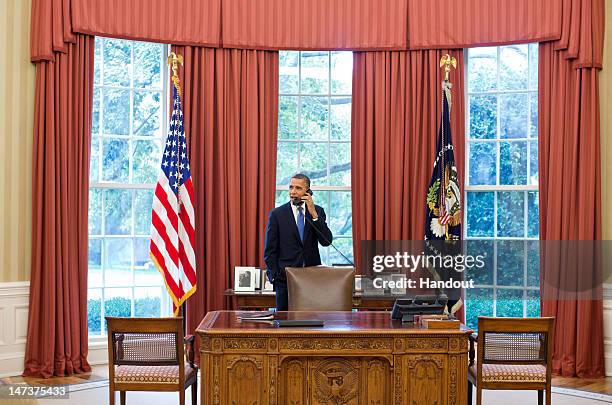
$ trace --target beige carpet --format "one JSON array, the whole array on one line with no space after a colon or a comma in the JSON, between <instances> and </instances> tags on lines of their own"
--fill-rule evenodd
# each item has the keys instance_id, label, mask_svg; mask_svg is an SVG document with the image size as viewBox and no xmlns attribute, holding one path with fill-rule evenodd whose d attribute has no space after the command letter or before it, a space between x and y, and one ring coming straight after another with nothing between
<instances>
[{"instance_id":1,"label":"beige carpet","mask_svg":"<svg viewBox=\"0 0 612 405\"><path fill-rule=\"evenodd\" d=\"M483 391L483 400L484 404L504 405L537 405L537 393L534 391ZM101 387L99 388L87 389L70 393L70 398L66 400L59 400L45 399L39 400L39 404L50 405L72 405L95 404L108 404L108 387ZM160 393L138 392L128 392L126 397L128 405L133 405L178 404L178 393ZM552 405L603 405L611 402L584 398L569 395L558 394L552 393ZM186 405L190 405L191 401L190 390L186 390ZM116 404L119 404L119 398L117 394L116 400ZM1 399L0 404L5 405Z\"/></svg>"}]
</instances>

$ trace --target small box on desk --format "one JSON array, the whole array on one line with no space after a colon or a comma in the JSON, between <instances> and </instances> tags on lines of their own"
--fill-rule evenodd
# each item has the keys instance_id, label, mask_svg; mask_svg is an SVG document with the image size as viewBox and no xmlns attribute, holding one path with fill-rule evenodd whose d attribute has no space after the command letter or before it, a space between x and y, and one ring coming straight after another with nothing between
<instances>
[{"instance_id":1,"label":"small box on desk","mask_svg":"<svg viewBox=\"0 0 612 405\"><path fill-rule=\"evenodd\" d=\"M422 325L428 329L454 329L456 330L460 329L460 320L442 319L422 319Z\"/></svg>"}]
</instances>

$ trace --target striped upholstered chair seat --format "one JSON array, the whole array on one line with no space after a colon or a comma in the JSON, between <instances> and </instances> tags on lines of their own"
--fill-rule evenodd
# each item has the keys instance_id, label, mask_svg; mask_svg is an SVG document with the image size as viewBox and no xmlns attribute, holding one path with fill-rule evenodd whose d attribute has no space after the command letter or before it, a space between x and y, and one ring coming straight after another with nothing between
<instances>
[{"instance_id":1,"label":"striped upholstered chair seat","mask_svg":"<svg viewBox=\"0 0 612 405\"><path fill-rule=\"evenodd\" d=\"M546 367L538 364L530 365L493 364L483 364L482 371L482 382L511 382L523 383L527 382L540 383L546 383ZM477 368L475 365L470 368L470 373L475 377L477 374Z\"/></svg>"}]
</instances>

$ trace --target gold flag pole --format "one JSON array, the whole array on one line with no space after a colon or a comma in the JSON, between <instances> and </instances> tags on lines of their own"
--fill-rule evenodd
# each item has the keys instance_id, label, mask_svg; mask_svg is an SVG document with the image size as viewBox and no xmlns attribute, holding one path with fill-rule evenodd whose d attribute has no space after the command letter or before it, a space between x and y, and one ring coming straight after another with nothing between
<instances>
[{"instance_id":1,"label":"gold flag pole","mask_svg":"<svg viewBox=\"0 0 612 405\"><path fill-rule=\"evenodd\" d=\"M178 68L179 62L182 67L183 65L183 59L182 55L178 55L172 51L168 57L168 65L172 70L172 74L171 79L178 92L180 98L182 95L180 84L180 81L178 75Z\"/></svg>"}]
</instances>

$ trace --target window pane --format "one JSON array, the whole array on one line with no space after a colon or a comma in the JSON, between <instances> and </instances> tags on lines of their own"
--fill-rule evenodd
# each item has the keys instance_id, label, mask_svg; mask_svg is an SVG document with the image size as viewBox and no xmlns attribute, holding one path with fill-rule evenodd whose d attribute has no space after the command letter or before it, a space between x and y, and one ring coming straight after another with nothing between
<instances>
[{"instance_id":1,"label":"window pane","mask_svg":"<svg viewBox=\"0 0 612 405\"><path fill-rule=\"evenodd\" d=\"M505 185L527 185L527 142L500 142L500 184Z\"/></svg>"},{"instance_id":2,"label":"window pane","mask_svg":"<svg viewBox=\"0 0 612 405\"><path fill-rule=\"evenodd\" d=\"M330 164L331 186L351 186L351 147L350 143L336 143L334 144L330 144L330 155L331 159Z\"/></svg>"},{"instance_id":3,"label":"window pane","mask_svg":"<svg viewBox=\"0 0 612 405\"><path fill-rule=\"evenodd\" d=\"M152 136L161 137L161 114L162 110L161 97L161 92L137 91L134 94L134 110L133 131L133 135L138 136Z\"/></svg>"},{"instance_id":4,"label":"window pane","mask_svg":"<svg viewBox=\"0 0 612 405\"><path fill-rule=\"evenodd\" d=\"M93 238L88 240L88 287L103 287L102 270L102 239L98 238Z\"/></svg>"},{"instance_id":5,"label":"window pane","mask_svg":"<svg viewBox=\"0 0 612 405\"><path fill-rule=\"evenodd\" d=\"M524 282L525 256L525 248L523 240L501 240L496 242L497 244L497 285L508 286L522 286Z\"/></svg>"},{"instance_id":6,"label":"window pane","mask_svg":"<svg viewBox=\"0 0 612 405\"><path fill-rule=\"evenodd\" d=\"M497 289L496 316L501 317L523 317L523 290L511 289Z\"/></svg>"},{"instance_id":7,"label":"window pane","mask_svg":"<svg viewBox=\"0 0 612 405\"><path fill-rule=\"evenodd\" d=\"M329 99L326 97L301 97L301 138L309 140L328 140L328 127Z\"/></svg>"},{"instance_id":8,"label":"window pane","mask_svg":"<svg viewBox=\"0 0 612 405\"><path fill-rule=\"evenodd\" d=\"M298 167L298 143L278 142L277 157L277 172L276 181L277 185L286 186L288 187L291 176L297 173Z\"/></svg>"},{"instance_id":9,"label":"window pane","mask_svg":"<svg viewBox=\"0 0 612 405\"><path fill-rule=\"evenodd\" d=\"M538 192L528 192L528 237L532 237L535 238L539 237L539 197Z\"/></svg>"},{"instance_id":10,"label":"window pane","mask_svg":"<svg viewBox=\"0 0 612 405\"><path fill-rule=\"evenodd\" d=\"M288 190L277 190L275 194L275 207L277 207L288 202L289 200L289 194ZM317 203L318 205L318 200Z\"/></svg>"},{"instance_id":11,"label":"window pane","mask_svg":"<svg viewBox=\"0 0 612 405\"><path fill-rule=\"evenodd\" d=\"M332 94L351 94L352 86L352 71L353 61L352 52L331 52L331 71L332 83L331 90Z\"/></svg>"},{"instance_id":12,"label":"window pane","mask_svg":"<svg viewBox=\"0 0 612 405\"><path fill-rule=\"evenodd\" d=\"M91 129L92 136L96 135L100 135L99 130L100 132L100 95L101 93L99 88L95 87L93 95L92 116L92 131Z\"/></svg>"},{"instance_id":13,"label":"window pane","mask_svg":"<svg viewBox=\"0 0 612 405\"><path fill-rule=\"evenodd\" d=\"M493 285L494 259L494 240L480 240L478 241L468 241L466 250L467 254L475 257L479 255L484 257L480 258L484 261L484 266L479 268L480 267L475 266L466 271L466 280L474 280L474 285Z\"/></svg>"},{"instance_id":14,"label":"window pane","mask_svg":"<svg viewBox=\"0 0 612 405\"><path fill-rule=\"evenodd\" d=\"M526 138L528 135L527 127L528 121L528 94L522 94L504 94L500 95L500 138Z\"/></svg>"},{"instance_id":15,"label":"window pane","mask_svg":"<svg viewBox=\"0 0 612 405\"><path fill-rule=\"evenodd\" d=\"M528 85L528 45L513 45L500 47L500 90L518 90L527 89Z\"/></svg>"},{"instance_id":16,"label":"window pane","mask_svg":"<svg viewBox=\"0 0 612 405\"><path fill-rule=\"evenodd\" d=\"M104 80L103 84L107 86L117 86L130 87L130 80L129 75L131 64L131 42L122 40L112 39L105 38L104 41Z\"/></svg>"},{"instance_id":17,"label":"window pane","mask_svg":"<svg viewBox=\"0 0 612 405\"><path fill-rule=\"evenodd\" d=\"M152 205L154 190L150 189L146 189L144 190L134 190L135 197L134 202L134 235L150 235L152 207Z\"/></svg>"},{"instance_id":18,"label":"window pane","mask_svg":"<svg viewBox=\"0 0 612 405\"><path fill-rule=\"evenodd\" d=\"M134 317L161 317L161 296L162 292L160 287L150 287L146 288L134 288Z\"/></svg>"},{"instance_id":19,"label":"window pane","mask_svg":"<svg viewBox=\"0 0 612 405\"><path fill-rule=\"evenodd\" d=\"M490 142L469 142L469 185L496 185L497 148L496 143Z\"/></svg>"},{"instance_id":20,"label":"window pane","mask_svg":"<svg viewBox=\"0 0 612 405\"><path fill-rule=\"evenodd\" d=\"M332 97L331 100L330 121L331 129L331 140L343 140L350 141L351 135L351 97Z\"/></svg>"},{"instance_id":21,"label":"window pane","mask_svg":"<svg viewBox=\"0 0 612 405\"><path fill-rule=\"evenodd\" d=\"M494 228L494 192L467 192L467 233L468 237L490 237L494 236L493 230Z\"/></svg>"},{"instance_id":22,"label":"window pane","mask_svg":"<svg viewBox=\"0 0 612 405\"><path fill-rule=\"evenodd\" d=\"M120 317L131 317L131 308L132 292L130 288L107 288L105 291L105 316Z\"/></svg>"},{"instance_id":23,"label":"window pane","mask_svg":"<svg viewBox=\"0 0 612 405\"><path fill-rule=\"evenodd\" d=\"M127 183L129 176L129 141L126 139L103 139L103 154L102 163L103 167L102 174L102 180L114 182Z\"/></svg>"},{"instance_id":24,"label":"window pane","mask_svg":"<svg viewBox=\"0 0 612 405\"><path fill-rule=\"evenodd\" d=\"M536 141L529 142L530 148L530 173L529 184L534 185L538 185L539 183L538 151L538 142Z\"/></svg>"},{"instance_id":25,"label":"window pane","mask_svg":"<svg viewBox=\"0 0 612 405\"><path fill-rule=\"evenodd\" d=\"M104 88L103 91L104 115L103 124L103 132L107 135L129 135L130 105L130 92L126 90L121 90Z\"/></svg>"},{"instance_id":26,"label":"window pane","mask_svg":"<svg viewBox=\"0 0 612 405\"><path fill-rule=\"evenodd\" d=\"M164 103L168 99L165 60L167 45L97 37L94 61L94 82L92 139L90 169L88 277L89 287L97 287L95 299L88 299L88 327L98 333L105 333L105 326L100 326L104 315L133 315L133 308L144 315L147 311L146 301L133 302L132 294L135 278L134 271L153 273L154 277L139 274L137 278L144 286L152 285L160 293L164 281L152 264L148 254L153 190L159 169ZM169 302L165 298L158 305L157 316L168 314ZM130 188L130 182L138 183L138 189Z\"/></svg>"},{"instance_id":27,"label":"window pane","mask_svg":"<svg viewBox=\"0 0 612 405\"><path fill-rule=\"evenodd\" d=\"M88 331L90 335L101 335L102 319L101 311L102 295L102 291L99 289L88 289L87 307L88 319Z\"/></svg>"},{"instance_id":28,"label":"window pane","mask_svg":"<svg viewBox=\"0 0 612 405\"><path fill-rule=\"evenodd\" d=\"M469 49L468 72L468 85L471 92L480 92L493 90L497 88L497 47L486 47L484 48L473 48Z\"/></svg>"},{"instance_id":29,"label":"window pane","mask_svg":"<svg viewBox=\"0 0 612 405\"><path fill-rule=\"evenodd\" d=\"M527 308L527 317L540 317L540 290L527 290L527 300L526 304Z\"/></svg>"},{"instance_id":30,"label":"window pane","mask_svg":"<svg viewBox=\"0 0 612 405\"><path fill-rule=\"evenodd\" d=\"M352 262L354 262L353 251L353 238L334 238L334 244L338 250ZM351 264L339 253L335 249L331 248L329 250L329 256L328 263L331 265L345 265L350 266Z\"/></svg>"},{"instance_id":31,"label":"window pane","mask_svg":"<svg viewBox=\"0 0 612 405\"><path fill-rule=\"evenodd\" d=\"M94 58L94 85L98 85L101 84L101 79L100 74L102 63L102 55L103 41L102 37L95 37Z\"/></svg>"},{"instance_id":32,"label":"window pane","mask_svg":"<svg viewBox=\"0 0 612 405\"><path fill-rule=\"evenodd\" d=\"M302 70L301 93L306 94L329 94L329 83L328 79L329 75L329 67L328 62L329 53L325 51L309 51L307 52L301 52L301 66Z\"/></svg>"},{"instance_id":33,"label":"window pane","mask_svg":"<svg viewBox=\"0 0 612 405\"><path fill-rule=\"evenodd\" d=\"M521 237L525 236L524 227L524 192L498 192L497 220L497 237Z\"/></svg>"},{"instance_id":34,"label":"window pane","mask_svg":"<svg viewBox=\"0 0 612 405\"><path fill-rule=\"evenodd\" d=\"M279 108L278 131L278 139L297 139L298 133L298 97L282 96L279 99Z\"/></svg>"},{"instance_id":35,"label":"window pane","mask_svg":"<svg viewBox=\"0 0 612 405\"><path fill-rule=\"evenodd\" d=\"M326 213L330 217L327 221L334 236L352 236L352 223L351 200L351 192L334 191L330 192L331 198L331 211Z\"/></svg>"},{"instance_id":36,"label":"window pane","mask_svg":"<svg viewBox=\"0 0 612 405\"><path fill-rule=\"evenodd\" d=\"M133 248L132 239L128 238L107 238L104 242L104 250L105 286L123 286L132 284L132 250Z\"/></svg>"},{"instance_id":37,"label":"window pane","mask_svg":"<svg viewBox=\"0 0 612 405\"><path fill-rule=\"evenodd\" d=\"M150 240L147 238L136 238L134 242L135 256L134 281L135 285L142 286L158 286L163 285L163 277L150 259L149 252Z\"/></svg>"},{"instance_id":38,"label":"window pane","mask_svg":"<svg viewBox=\"0 0 612 405\"><path fill-rule=\"evenodd\" d=\"M105 191L105 235L127 235L131 234L132 206L132 190L124 190L113 189Z\"/></svg>"},{"instance_id":39,"label":"window pane","mask_svg":"<svg viewBox=\"0 0 612 405\"><path fill-rule=\"evenodd\" d=\"M493 316L493 289L489 288L475 288L466 290L466 321L467 325L470 329L477 330L478 322L478 316Z\"/></svg>"},{"instance_id":40,"label":"window pane","mask_svg":"<svg viewBox=\"0 0 612 405\"><path fill-rule=\"evenodd\" d=\"M311 142L300 143L300 171L308 175L311 179L311 181L317 185L328 185L329 183L327 175L327 172L329 157L328 143L324 142L319 143Z\"/></svg>"},{"instance_id":41,"label":"window pane","mask_svg":"<svg viewBox=\"0 0 612 405\"><path fill-rule=\"evenodd\" d=\"M538 88L538 43L529 44L529 71L530 85L530 89L535 90L539 89Z\"/></svg>"},{"instance_id":42,"label":"window pane","mask_svg":"<svg viewBox=\"0 0 612 405\"><path fill-rule=\"evenodd\" d=\"M88 231L89 235L102 235L102 189L90 189L89 192L88 222Z\"/></svg>"},{"instance_id":43,"label":"window pane","mask_svg":"<svg viewBox=\"0 0 612 405\"><path fill-rule=\"evenodd\" d=\"M470 115L469 119L470 125L470 138L479 139L492 139L496 138L497 128L497 96L493 95L486 95L482 96L469 96L469 107Z\"/></svg>"},{"instance_id":44,"label":"window pane","mask_svg":"<svg viewBox=\"0 0 612 405\"><path fill-rule=\"evenodd\" d=\"M100 145L100 137L92 137L91 145L90 162L90 173L89 180L90 178L90 183L94 183L99 181Z\"/></svg>"},{"instance_id":45,"label":"window pane","mask_svg":"<svg viewBox=\"0 0 612 405\"><path fill-rule=\"evenodd\" d=\"M134 87L147 88L154 88L159 89L162 87L161 76L161 66L162 44L146 42L133 42L134 50Z\"/></svg>"},{"instance_id":46,"label":"window pane","mask_svg":"<svg viewBox=\"0 0 612 405\"><path fill-rule=\"evenodd\" d=\"M527 278L527 285L531 287L540 287L540 245L539 241L527 241L528 263L527 269L528 273Z\"/></svg>"},{"instance_id":47,"label":"window pane","mask_svg":"<svg viewBox=\"0 0 612 405\"><path fill-rule=\"evenodd\" d=\"M137 183L150 184L155 183L159 173L161 172L160 166L161 162L161 150L158 141L136 140L133 143L133 183Z\"/></svg>"},{"instance_id":48,"label":"window pane","mask_svg":"<svg viewBox=\"0 0 612 405\"><path fill-rule=\"evenodd\" d=\"M298 93L299 67L299 51L279 51L279 91L282 95L286 93L293 94Z\"/></svg>"},{"instance_id":49,"label":"window pane","mask_svg":"<svg viewBox=\"0 0 612 405\"><path fill-rule=\"evenodd\" d=\"M530 93L529 98L530 96L530 137L534 138L538 138L538 97L537 93Z\"/></svg>"}]
</instances>

